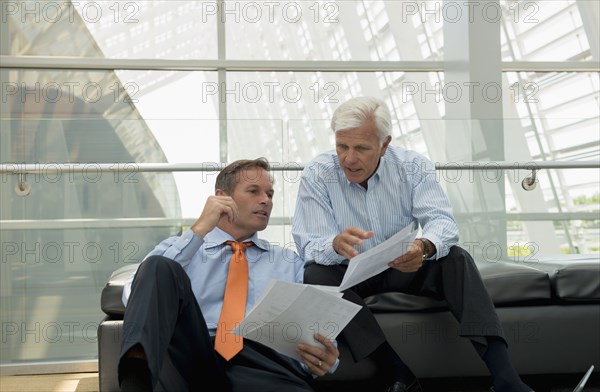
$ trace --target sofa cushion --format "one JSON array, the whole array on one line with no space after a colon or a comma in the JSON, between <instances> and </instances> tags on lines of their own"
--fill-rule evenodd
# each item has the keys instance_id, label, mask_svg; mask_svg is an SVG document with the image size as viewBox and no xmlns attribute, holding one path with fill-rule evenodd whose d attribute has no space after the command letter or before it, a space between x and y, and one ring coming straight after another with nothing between
<instances>
[{"instance_id":1,"label":"sofa cushion","mask_svg":"<svg viewBox=\"0 0 600 392\"><path fill-rule=\"evenodd\" d=\"M123 288L127 280L131 275L139 267L139 263L137 264L132 264L124 266L114 271L109 278L101 294L101 308L104 313L114 318L122 318L125 310L123 302L122 303Z\"/></svg>"},{"instance_id":2,"label":"sofa cushion","mask_svg":"<svg viewBox=\"0 0 600 392\"><path fill-rule=\"evenodd\" d=\"M573 301L596 302L600 301L600 257L587 255L562 255L558 257L539 257L535 267L548 273L551 281L554 296L560 300L569 301Z\"/></svg>"},{"instance_id":3,"label":"sofa cushion","mask_svg":"<svg viewBox=\"0 0 600 392\"><path fill-rule=\"evenodd\" d=\"M485 285L495 305L502 305L551 299L551 293L550 278L546 272L528 265L509 262L480 262L477 265Z\"/></svg>"},{"instance_id":4,"label":"sofa cushion","mask_svg":"<svg viewBox=\"0 0 600 392\"><path fill-rule=\"evenodd\" d=\"M570 287L575 283L569 283L581 278L575 276L578 270L561 265L560 271L550 265L545 268L535 268L526 265L506 262L499 262L493 263L487 262L477 264L485 284L496 306L539 300L547 300L551 298L550 280L546 270L557 271L555 275L563 274L560 286ZM400 293L384 293L367 298L366 302L374 312L417 311L432 311L446 308L446 302L429 298ZM101 309L108 315L114 318L122 318L125 309L122 300L123 286L131 274L138 268L139 264L132 264L119 268L112 273L102 292L101 299ZM581 293L588 291L594 292L594 287L586 289L580 288Z\"/></svg>"},{"instance_id":5,"label":"sofa cushion","mask_svg":"<svg viewBox=\"0 0 600 392\"><path fill-rule=\"evenodd\" d=\"M495 305L500 306L518 303L551 299L550 279L547 272L526 265L509 262L477 263L484 283ZM446 307L445 301L439 301L429 298L399 293L384 293L367 298L366 302L373 311L378 312L413 311L431 311Z\"/></svg>"}]
</instances>

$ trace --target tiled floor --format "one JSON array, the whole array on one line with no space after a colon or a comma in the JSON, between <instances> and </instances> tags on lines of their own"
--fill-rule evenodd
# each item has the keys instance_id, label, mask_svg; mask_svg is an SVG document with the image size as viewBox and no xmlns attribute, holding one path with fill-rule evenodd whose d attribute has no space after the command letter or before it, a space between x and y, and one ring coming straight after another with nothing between
<instances>
[{"instance_id":1,"label":"tiled floor","mask_svg":"<svg viewBox=\"0 0 600 392\"><path fill-rule=\"evenodd\" d=\"M99 392L98 379L98 373L74 373L72 374L31 375L23 376L6 376L0 377L0 391L3 392L93 392Z\"/></svg>"}]
</instances>

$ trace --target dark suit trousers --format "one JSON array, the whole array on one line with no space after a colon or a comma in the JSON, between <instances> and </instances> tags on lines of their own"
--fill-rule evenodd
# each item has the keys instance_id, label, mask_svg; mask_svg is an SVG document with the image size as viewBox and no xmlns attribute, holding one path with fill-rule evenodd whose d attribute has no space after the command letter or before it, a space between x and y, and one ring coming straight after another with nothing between
<instances>
[{"instance_id":1,"label":"dark suit trousers","mask_svg":"<svg viewBox=\"0 0 600 392\"><path fill-rule=\"evenodd\" d=\"M296 364L267 347L245 339L243 350L228 362L214 351L214 337L210 336L201 310L194 296L188 276L179 264L165 257L151 256L141 264L132 285L132 290L125 313L121 357L134 345L140 344L145 352L155 391L249 391L313 391L310 378Z\"/></svg>"},{"instance_id":2,"label":"dark suit trousers","mask_svg":"<svg viewBox=\"0 0 600 392\"><path fill-rule=\"evenodd\" d=\"M418 271L411 273L405 273L391 268L375 276L360 283L344 292L344 298L363 307L341 333L341 340L345 340L356 362L369 355L385 341L385 335L373 315L364 303L364 298L380 293L391 292L399 292L445 300L449 309L459 323L459 334L487 347L486 337L490 336L499 337L506 341L493 303L482 281L481 276L471 256L459 246L453 246L446 257L437 260L426 260ZM305 283L328 285L340 285L347 267L343 265L326 266L317 264L309 264L305 270Z\"/></svg>"}]
</instances>

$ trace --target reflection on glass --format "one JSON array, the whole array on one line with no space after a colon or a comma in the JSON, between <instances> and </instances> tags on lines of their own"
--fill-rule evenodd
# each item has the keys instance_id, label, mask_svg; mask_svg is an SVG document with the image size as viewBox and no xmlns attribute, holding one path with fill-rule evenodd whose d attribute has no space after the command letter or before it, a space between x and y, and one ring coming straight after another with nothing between
<instances>
[{"instance_id":1,"label":"reflection on glass","mask_svg":"<svg viewBox=\"0 0 600 392\"><path fill-rule=\"evenodd\" d=\"M88 57L127 58L200 59L216 58L217 50L216 39L213 38L216 33L216 14L211 6L217 2L203 1L87 1L2 1L2 16L7 20L10 45L3 54L22 55L54 55ZM91 38L93 45L88 44Z\"/></svg>"}]
</instances>

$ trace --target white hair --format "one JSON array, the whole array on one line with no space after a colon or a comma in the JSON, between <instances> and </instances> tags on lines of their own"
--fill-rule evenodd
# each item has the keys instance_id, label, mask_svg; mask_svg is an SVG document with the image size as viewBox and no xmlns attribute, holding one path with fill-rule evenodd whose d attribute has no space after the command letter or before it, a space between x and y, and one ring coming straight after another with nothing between
<instances>
[{"instance_id":1,"label":"white hair","mask_svg":"<svg viewBox=\"0 0 600 392\"><path fill-rule=\"evenodd\" d=\"M342 104L334 111L331 122L331 127L334 132L362 127L369 119L374 119L380 141L383 143L387 137L391 134L391 116L388 108L384 101L374 97L356 97L347 101Z\"/></svg>"}]
</instances>

